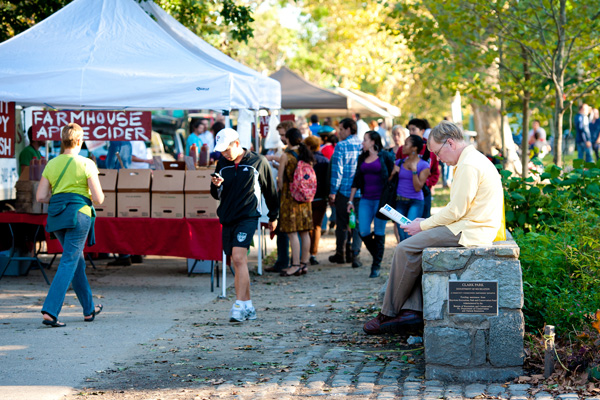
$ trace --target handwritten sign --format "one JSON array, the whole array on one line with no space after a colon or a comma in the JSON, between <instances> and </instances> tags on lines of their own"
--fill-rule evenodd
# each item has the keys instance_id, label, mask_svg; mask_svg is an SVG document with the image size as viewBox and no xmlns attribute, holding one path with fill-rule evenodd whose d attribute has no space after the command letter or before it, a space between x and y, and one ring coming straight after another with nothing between
<instances>
[{"instance_id":1,"label":"handwritten sign","mask_svg":"<svg viewBox=\"0 0 600 400\"><path fill-rule=\"evenodd\" d=\"M147 111L112 111L100 110L92 111L74 110L72 111L33 111L32 115L33 123L33 135L35 140L60 140L60 134L63 127L71 122L76 123L84 129L84 140L119 141L150 140L152 127L151 112Z\"/></svg>"},{"instance_id":2,"label":"handwritten sign","mask_svg":"<svg viewBox=\"0 0 600 400\"><path fill-rule=\"evenodd\" d=\"M14 152L15 130L15 102L4 102L0 101L0 158L12 158L15 156Z\"/></svg>"},{"instance_id":3,"label":"handwritten sign","mask_svg":"<svg viewBox=\"0 0 600 400\"><path fill-rule=\"evenodd\" d=\"M448 281L448 310L449 314L474 314L497 315L498 311L498 281Z\"/></svg>"},{"instance_id":4,"label":"handwritten sign","mask_svg":"<svg viewBox=\"0 0 600 400\"><path fill-rule=\"evenodd\" d=\"M261 137L264 138L268 136L269 130L269 126L270 116L266 115L268 116L260 116L259 118L260 128L259 132ZM289 114L285 115L280 115L280 121L290 120L291 121L295 121L295 115L293 114ZM253 131L254 133L255 129L254 123L252 125L252 133Z\"/></svg>"}]
</instances>

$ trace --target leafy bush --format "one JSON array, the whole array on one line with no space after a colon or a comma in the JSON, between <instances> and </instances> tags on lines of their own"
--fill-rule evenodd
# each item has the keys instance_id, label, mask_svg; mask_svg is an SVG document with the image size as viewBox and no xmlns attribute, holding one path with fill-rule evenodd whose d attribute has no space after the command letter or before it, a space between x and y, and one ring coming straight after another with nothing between
<instances>
[{"instance_id":1,"label":"leafy bush","mask_svg":"<svg viewBox=\"0 0 600 400\"><path fill-rule=\"evenodd\" d=\"M505 191L506 222L521 250L520 258L523 272L525 301L524 312L528 331L538 331L545 323L555 325L558 332L575 331L591 323L590 317L600 306L600 163L584 165L581 160L575 160L573 170L565 171L553 165L548 167L539 175L524 180L519 177L512 177L509 171L502 171Z\"/></svg>"}]
</instances>

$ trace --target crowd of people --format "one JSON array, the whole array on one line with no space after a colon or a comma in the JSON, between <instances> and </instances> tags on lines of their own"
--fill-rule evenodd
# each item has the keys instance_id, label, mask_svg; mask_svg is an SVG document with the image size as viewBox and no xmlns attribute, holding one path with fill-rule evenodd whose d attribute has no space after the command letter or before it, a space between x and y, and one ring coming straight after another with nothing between
<instances>
[{"instance_id":1,"label":"crowd of people","mask_svg":"<svg viewBox=\"0 0 600 400\"><path fill-rule=\"evenodd\" d=\"M231 256L235 271L236 302L230 312L230 320L235 323L254 318L256 313L250 299L246 256L249 244L247 238L252 237L258 225L261 195L266 199L272 234L277 237L277 260L264 270L287 278L307 274L310 266L319 264L319 243L328 209L330 228L335 228L336 251L328 260L336 264L350 264L354 268L360 268L364 264L360 256L363 243L370 256L371 266L368 277L375 278L379 276L385 248L385 234L388 218L378 211L387 203L412 220L429 217L431 213L431 193L441 174L437 155L428 151L426 135L430 132L428 121L421 119L411 119L406 127L393 126L390 135L381 121L362 133L362 140L359 136L360 116L342 119L334 126L328 117L320 125L318 116L310 117L310 124L285 120L277 125L279 140L266 143L263 156L241 147L239 136L234 129L224 129L217 134L215 149L223 154L217 163L211 186L213 197L222 201L217 212L223 226L223 240L225 252ZM310 165L316 178L316 187L312 197L309 201L296 200L291 187L295 173L302 163ZM397 242L402 242L411 236L395 223Z\"/></svg>"},{"instance_id":2,"label":"crowd of people","mask_svg":"<svg viewBox=\"0 0 600 400\"><path fill-rule=\"evenodd\" d=\"M422 323L422 298L420 290L420 254L426 246L467 246L489 244L503 234L501 221L503 194L499 176L492 163L464 139L462 128L444 120L432 130L425 119L411 119L405 127L393 126L390 137L382 124L359 135L360 117L342 119L335 127L328 119L321 125L316 117L302 130L292 121L282 121L277 127L279 141L266 147L264 156L241 146L239 132L216 122L210 130L201 123L192 125L199 134L192 134L188 148L212 142L211 150L219 154L210 186L211 195L220 202L217 212L222 228L223 251L229 256L235 271L234 283L236 299L228 316L231 323L257 319L257 314L251 298L248 265L248 250L263 212L261 198L266 202L269 229L277 238L277 261L265 270L289 279L309 273L309 266L319 264L319 241L327 210L331 210L329 220L335 224L336 249L329 262L339 264L350 264L354 268L363 267L360 255L363 242L371 258L370 278L379 277L385 246L387 218L378 211L387 203L413 222L394 226L398 243L392 262L389 282L381 314L365 324L364 331L369 334L393 332ZM102 203L103 195L98 182L98 171L93 162L77 155L82 143L82 129L73 123L63 129L63 154L48 163L38 190L38 200L49 203L48 231L55 231L65 251L42 311L44 324L55 327L65 326L57 319L66 289L72 283L82 306L85 320L91 322L103 307L93 303L81 251L86 240L93 240L94 212L92 204ZM431 217L431 193L440 176L440 166L456 167L448 205ZM298 170L302 179L315 183L298 189ZM131 154L122 142L119 149L125 154Z\"/></svg>"},{"instance_id":3,"label":"crowd of people","mask_svg":"<svg viewBox=\"0 0 600 400\"><path fill-rule=\"evenodd\" d=\"M575 133L575 142L578 155L578 158L588 162L593 162L593 153L595 156L596 160L599 160L600 140L600 114L598 108L593 108L584 102L579 108L578 114L574 117Z\"/></svg>"}]
</instances>

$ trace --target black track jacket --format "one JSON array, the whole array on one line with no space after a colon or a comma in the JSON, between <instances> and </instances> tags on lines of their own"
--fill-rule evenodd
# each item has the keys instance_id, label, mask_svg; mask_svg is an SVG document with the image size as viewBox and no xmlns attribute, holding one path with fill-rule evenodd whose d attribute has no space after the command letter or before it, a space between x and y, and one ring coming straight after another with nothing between
<instances>
[{"instance_id":1,"label":"black track jacket","mask_svg":"<svg viewBox=\"0 0 600 400\"><path fill-rule=\"evenodd\" d=\"M211 183L211 195L221 202L217 210L217 214L222 225L233 225L244 219L259 218L261 214L260 199L263 194L268 210L269 221L277 220L279 209L279 202L277 190L270 166L266 158L256 153L244 149L245 152L237 168L234 162L221 157L216 166L216 171L225 179L219 188Z\"/></svg>"}]
</instances>

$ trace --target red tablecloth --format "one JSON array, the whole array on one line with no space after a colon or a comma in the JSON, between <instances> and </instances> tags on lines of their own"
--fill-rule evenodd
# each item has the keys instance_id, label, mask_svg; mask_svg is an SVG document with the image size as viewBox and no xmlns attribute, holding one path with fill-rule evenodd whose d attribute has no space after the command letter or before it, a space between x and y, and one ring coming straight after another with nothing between
<instances>
[{"instance_id":1,"label":"red tablecloth","mask_svg":"<svg viewBox=\"0 0 600 400\"><path fill-rule=\"evenodd\" d=\"M222 260L221 226L218 219L171 219L149 218L100 218L96 218L95 229L96 245L85 248L85 252L113 253L147 255L163 255L205 260ZM0 223L25 223L46 226L46 215L9 213L0 213ZM62 248L58 240L47 240L48 248L48 253L62 253Z\"/></svg>"}]
</instances>

